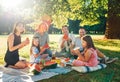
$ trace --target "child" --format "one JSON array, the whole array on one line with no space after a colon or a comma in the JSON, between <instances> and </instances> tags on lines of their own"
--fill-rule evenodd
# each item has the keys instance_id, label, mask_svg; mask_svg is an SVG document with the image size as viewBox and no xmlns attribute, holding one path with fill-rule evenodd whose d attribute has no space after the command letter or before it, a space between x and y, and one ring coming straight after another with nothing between
<instances>
[{"instance_id":1,"label":"child","mask_svg":"<svg viewBox=\"0 0 120 82\"><path fill-rule=\"evenodd\" d=\"M85 36L83 37L82 38L82 45L84 49L84 52L82 53L79 52L79 50L76 50L75 52L78 56L78 58L71 63L75 66L94 66L98 65L99 61L98 63L97 56L96 49L94 45L91 37L89 36Z\"/></svg>"},{"instance_id":2,"label":"child","mask_svg":"<svg viewBox=\"0 0 120 82\"><path fill-rule=\"evenodd\" d=\"M50 60L50 56L49 58L48 54L42 54L42 52L40 52L39 39L38 37L34 37L32 41L32 45L30 51L30 62L33 63L40 63L41 60L47 60L45 61Z\"/></svg>"}]
</instances>

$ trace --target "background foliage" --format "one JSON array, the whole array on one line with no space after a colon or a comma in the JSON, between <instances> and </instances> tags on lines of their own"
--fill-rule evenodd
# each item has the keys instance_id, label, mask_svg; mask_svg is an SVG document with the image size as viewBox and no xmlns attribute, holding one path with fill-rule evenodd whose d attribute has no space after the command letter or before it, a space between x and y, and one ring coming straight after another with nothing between
<instances>
[{"instance_id":1,"label":"background foliage","mask_svg":"<svg viewBox=\"0 0 120 82\"><path fill-rule=\"evenodd\" d=\"M3 32L3 33L5 32L9 33L10 32L14 22L17 21L25 21L25 22L30 29L33 28L34 30L36 26L40 23L40 19L42 15L47 14L52 16L53 22L53 26L59 29L60 29L62 25L66 25L65 24L69 26L71 31L73 31L73 33L77 33L77 30L82 26L87 26L86 29L94 31L100 31L104 32L105 30L106 19L107 9L107 5L108 1L106 0L99 0L101 1L95 0L25 0L24 3L19 6L19 11L21 11L22 12L18 14L17 12L11 10L7 11L4 11L1 5L0 8L0 13L1 11L0 18L0 29L1 29L0 33ZM25 4L26 2L27 4L27 5ZM9 30L6 29L10 28L9 29ZM6 23L3 23L4 22ZM77 29L74 29L75 28Z\"/></svg>"}]
</instances>

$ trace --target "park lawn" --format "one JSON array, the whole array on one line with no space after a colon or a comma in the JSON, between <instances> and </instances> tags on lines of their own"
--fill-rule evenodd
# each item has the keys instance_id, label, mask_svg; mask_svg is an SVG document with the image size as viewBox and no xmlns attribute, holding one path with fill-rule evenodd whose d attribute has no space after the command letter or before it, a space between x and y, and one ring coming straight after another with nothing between
<instances>
[{"instance_id":1,"label":"park lawn","mask_svg":"<svg viewBox=\"0 0 120 82\"><path fill-rule=\"evenodd\" d=\"M109 64L107 64L107 68L93 72L89 73L84 73L86 74L79 73L75 71L73 71L64 75L59 75L52 77L52 78L40 81L37 82L120 82L120 77L119 79L120 73L120 69L119 71L120 65L120 60L118 60L116 62ZM120 40L106 40L102 39L103 37L103 35L92 35L92 37L94 41L96 47L106 55L110 57L118 57L120 59ZM6 45L7 35L0 35L0 64L2 65L4 64L3 60L6 49ZM50 45L52 50L59 50L58 47L58 45L59 39L61 35L50 35ZM29 60L29 51L31 44L29 45L24 48L20 50L20 55L28 60ZM23 39L24 41L25 37L29 37L31 41L32 37L32 35L30 34L24 34L26 35L22 35L23 37L22 41Z\"/></svg>"}]
</instances>

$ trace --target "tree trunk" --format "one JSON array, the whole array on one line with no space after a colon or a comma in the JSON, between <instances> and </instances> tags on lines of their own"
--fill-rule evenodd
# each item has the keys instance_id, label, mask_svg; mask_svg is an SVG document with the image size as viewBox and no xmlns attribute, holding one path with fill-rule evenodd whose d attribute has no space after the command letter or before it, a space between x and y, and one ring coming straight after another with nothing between
<instances>
[{"instance_id":1,"label":"tree trunk","mask_svg":"<svg viewBox=\"0 0 120 82\"><path fill-rule=\"evenodd\" d=\"M120 0L108 0L108 14L107 24L106 27L107 25L106 29L105 36L107 39L120 39Z\"/></svg>"}]
</instances>

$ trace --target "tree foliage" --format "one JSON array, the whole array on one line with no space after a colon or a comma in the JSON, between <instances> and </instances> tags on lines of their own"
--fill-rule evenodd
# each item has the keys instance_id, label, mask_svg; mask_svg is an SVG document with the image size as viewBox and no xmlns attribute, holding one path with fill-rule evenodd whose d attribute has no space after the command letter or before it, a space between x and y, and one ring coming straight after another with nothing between
<instances>
[{"instance_id":1,"label":"tree foliage","mask_svg":"<svg viewBox=\"0 0 120 82\"><path fill-rule=\"evenodd\" d=\"M50 15L52 15L54 22L58 27L62 27L60 26L63 25L63 24L68 22L68 18L72 20L80 20L81 22L82 27L84 25L92 25L97 24L101 22L100 19L100 17L105 17L105 15L107 12L107 0L35 0L35 8L36 13L35 15L39 18L42 14L46 13Z\"/></svg>"}]
</instances>

